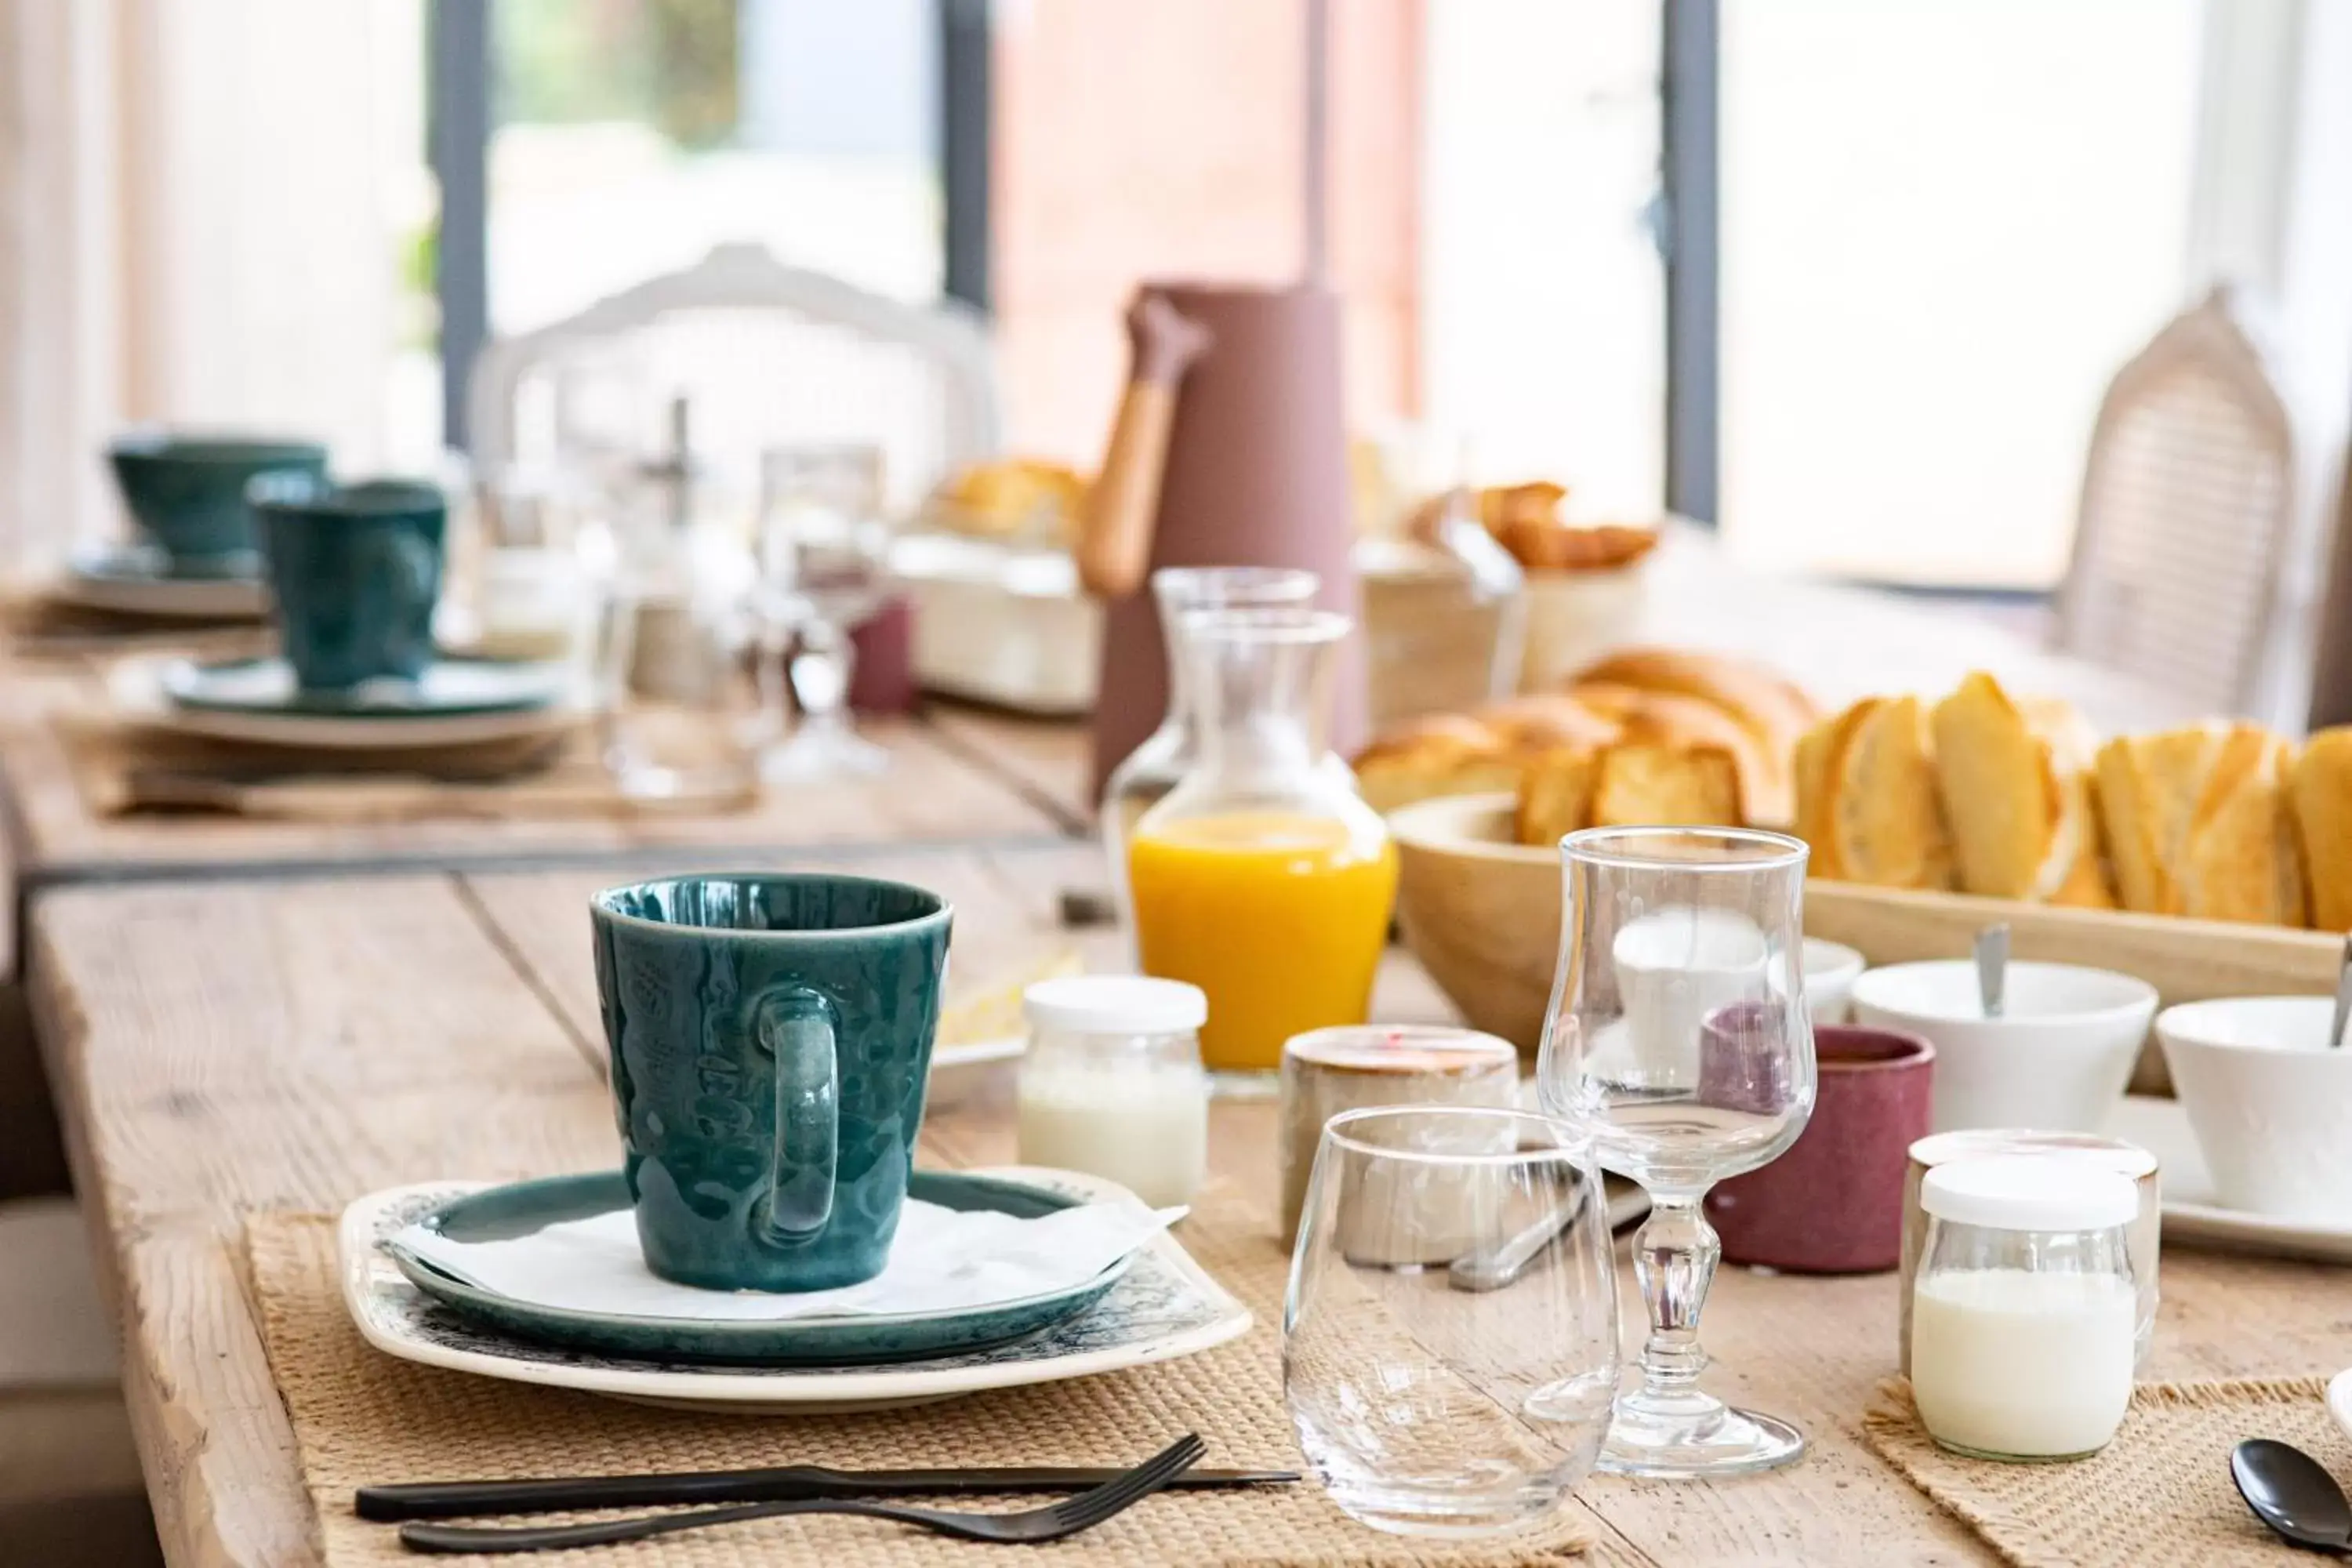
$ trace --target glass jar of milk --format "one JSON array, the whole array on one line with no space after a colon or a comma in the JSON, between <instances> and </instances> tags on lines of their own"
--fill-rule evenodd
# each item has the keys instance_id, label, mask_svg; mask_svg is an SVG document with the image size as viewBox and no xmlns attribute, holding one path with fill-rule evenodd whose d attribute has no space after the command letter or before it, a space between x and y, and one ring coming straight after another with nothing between
<instances>
[{"instance_id":1,"label":"glass jar of milk","mask_svg":"<svg viewBox=\"0 0 2352 1568\"><path fill-rule=\"evenodd\" d=\"M1019 1075L1016 1114L1021 1163L1077 1171L1116 1181L1155 1207L1190 1200L1204 1179L1207 1157L1208 1087L1197 1036L1208 1012L1205 993L1187 983L1139 976L1064 976L1037 983L1024 991L1024 1008L1034 1035Z\"/></svg>"},{"instance_id":2,"label":"glass jar of milk","mask_svg":"<svg viewBox=\"0 0 2352 1568\"><path fill-rule=\"evenodd\" d=\"M2036 1461L2084 1458L2111 1441L2125 1416L2132 1394L2137 1303L2126 1234L2139 1209L2137 1187L2129 1178L2089 1162L2007 1155L1958 1159L1928 1171L1921 1186L1921 1205L1927 1221L1924 1259L1914 1285L1909 1368L1918 1415L1931 1436L1946 1448L1989 1459Z\"/></svg>"}]
</instances>

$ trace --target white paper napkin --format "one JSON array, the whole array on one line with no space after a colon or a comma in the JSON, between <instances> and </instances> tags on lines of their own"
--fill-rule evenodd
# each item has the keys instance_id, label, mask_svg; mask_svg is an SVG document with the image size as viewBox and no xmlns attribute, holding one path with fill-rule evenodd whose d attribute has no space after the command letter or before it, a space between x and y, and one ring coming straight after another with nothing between
<instances>
[{"instance_id":1,"label":"white paper napkin","mask_svg":"<svg viewBox=\"0 0 2352 1568\"><path fill-rule=\"evenodd\" d=\"M1028 1220L996 1212L957 1211L910 1199L905 1203L888 1261L880 1276L856 1286L792 1294L705 1289L660 1279L645 1265L631 1211L618 1210L510 1239L464 1243L412 1224L391 1240L448 1274L509 1300L602 1315L754 1321L942 1311L982 1307L1080 1286L1185 1215L1182 1206L1153 1211L1136 1202L1089 1203Z\"/></svg>"}]
</instances>

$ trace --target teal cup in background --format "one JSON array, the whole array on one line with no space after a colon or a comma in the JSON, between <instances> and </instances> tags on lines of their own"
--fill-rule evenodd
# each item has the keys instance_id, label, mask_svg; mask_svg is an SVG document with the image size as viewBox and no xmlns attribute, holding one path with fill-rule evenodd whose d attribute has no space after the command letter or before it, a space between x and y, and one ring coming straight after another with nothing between
<instances>
[{"instance_id":1,"label":"teal cup in background","mask_svg":"<svg viewBox=\"0 0 2352 1568\"><path fill-rule=\"evenodd\" d=\"M386 479L341 485L314 473L272 473L253 479L247 493L256 516L287 662L304 690L340 690L378 679L416 679L433 658L432 621L440 584L446 508L442 491L427 483Z\"/></svg>"},{"instance_id":2,"label":"teal cup in background","mask_svg":"<svg viewBox=\"0 0 2352 1568\"><path fill-rule=\"evenodd\" d=\"M952 913L941 896L913 885L850 876L744 873L685 876L606 889L592 898L595 968L629 1189L646 1263L659 1277L708 1289L802 1292L859 1283L882 1271L905 1200L941 1000Z\"/></svg>"},{"instance_id":3,"label":"teal cup in background","mask_svg":"<svg viewBox=\"0 0 2352 1568\"><path fill-rule=\"evenodd\" d=\"M187 436L151 431L124 435L109 445L109 462L125 503L140 530L165 552L174 565L202 567L254 551L259 542L247 496L247 487L259 474L283 472L322 476L328 461L325 447L301 439Z\"/></svg>"}]
</instances>

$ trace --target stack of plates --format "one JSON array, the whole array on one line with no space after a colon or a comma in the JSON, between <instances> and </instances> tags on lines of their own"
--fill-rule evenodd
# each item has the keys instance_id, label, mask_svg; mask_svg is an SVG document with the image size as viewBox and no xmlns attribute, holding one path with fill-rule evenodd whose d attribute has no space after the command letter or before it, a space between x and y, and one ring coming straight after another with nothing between
<instances>
[{"instance_id":1,"label":"stack of plates","mask_svg":"<svg viewBox=\"0 0 2352 1568\"><path fill-rule=\"evenodd\" d=\"M453 658L436 661L417 680L380 680L334 694L301 691L285 660L273 657L204 662L180 657L126 659L111 672L110 693L118 718L181 733L247 743L362 752L414 750L501 742L552 733L576 722L587 710L581 680L568 665Z\"/></svg>"},{"instance_id":2,"label":"stack of plates","mask_svg":"<svg viewBox=\"0 0 2352 1568\"><path fill-rule=\"evenodd\" d=\"M257 555L250 553L176 563L154 546L141 544L86 545L70 555L61 576L49 591L59 604L113 614L171 620L217 621L261 618L268 611L269 600Z\"/></svg>"},{"instance_id":3,"label":"stack of plates","mask_svg":"<svg viewBox=\"0 0 2352 1568\"><path fill-rule=\"evenodd\" d=\"M1252 1315L1163 1232L1085 1282L1056 1291L928 1312L851 1313L779 1320L628 1315L522 1300L456 1278L394 1239L416 1224L455 1241L506 1239L552 1225L583 1222L628 1207L624 1178L614 1173L488 1186L453 1183L394 1189L361 1199L344 1212L339 1239L344 1303L363 1338L398 1358L519 1383L571 1388L645 1404L751 1414L818 1414L926 1403L987 1389L1047 1383L1145 1364L1205 1350L1246 1332ZM1071 1173L1015 1169L959 1173L917 1172L908 1196L945 1207L1034 1217L1087 1201L1134 1201L1116 1185Z\"/></svg>"}]
</instances>

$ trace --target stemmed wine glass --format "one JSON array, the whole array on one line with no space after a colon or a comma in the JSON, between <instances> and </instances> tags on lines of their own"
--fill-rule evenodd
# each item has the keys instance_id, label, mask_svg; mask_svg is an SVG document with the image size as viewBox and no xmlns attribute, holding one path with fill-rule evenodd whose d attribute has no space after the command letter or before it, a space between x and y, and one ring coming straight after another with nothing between
<instances>
[{"instance_id":1,"label":"stemmed wine glass","mask_svg":"<svg viewBox=\"0 0 2352 1568\"><path fill-rule=\"evenodd\" d=\"M846 703L855 660L850 633L880 608L887 595L890 531L883 511L883 453L870 445L845 444L776 447L762 454L762 502L758 542L763 616L769 639L761 662L769 697L768 743L761 755L760 771L765 780L784 783L884 772L889 753L855 733ZM803 721L793 730L785 712L782 682L788 678Z\"/></svg>"},{"instance_id":2,"label":"stemmed wine glass","mask_svg":"<svg viewBox=\"0 0 2352 1568\"><path fill-rule=\"evenodd\" d=\"M1788 1422L1729 1407L1697 1385L1706 1360L1696 1329L1721 1247L1700 1206L1714 1183L1768 1163L1797 1140L1812 1109L1816 1080L1812 1030L1802 992L1801 900L1807 847L1778 833L1706 827L1630 827L1580 831L1561 840L1566 921L1538 1073L1543 1107L1591 1137L1598 1163L1642 1184L1654 1206L1633 1243L1634 1268L1651 1321L1636 1387L1620 1395L1599 1467L1620 1473L1663 1477L1717 1477L1771 1468L1800 1457L1805 1440Z\"/></svg>"}]
</instances>

